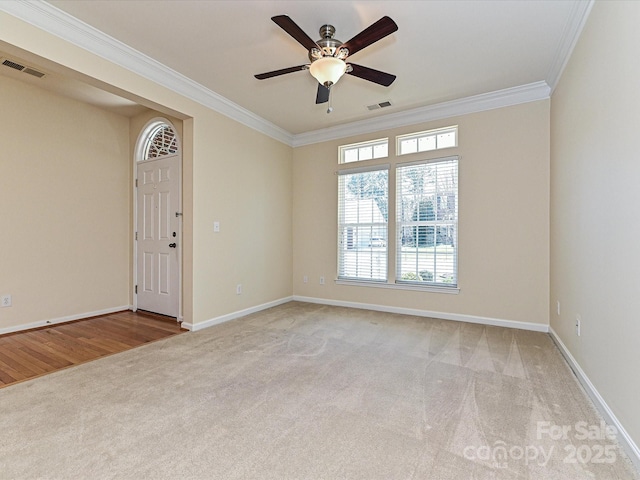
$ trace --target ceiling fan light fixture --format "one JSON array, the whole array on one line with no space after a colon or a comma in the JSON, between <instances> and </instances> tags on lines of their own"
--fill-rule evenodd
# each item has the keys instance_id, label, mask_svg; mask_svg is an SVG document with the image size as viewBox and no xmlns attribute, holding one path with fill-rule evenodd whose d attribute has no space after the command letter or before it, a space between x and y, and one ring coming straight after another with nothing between
<instances>
[{"instance_id":1,"label":"ceiling fan light fixture","mask_svg":"<svg viewBox=\"0 0 640 480\"><path fill-rule=\"evenodd\" d=\"M338 58L328 56L319 59L312 62L309 69L312 76L322 85L329 87L338 81L346 71L347 66L345 62Z\"/></svg>"}]
</instances>

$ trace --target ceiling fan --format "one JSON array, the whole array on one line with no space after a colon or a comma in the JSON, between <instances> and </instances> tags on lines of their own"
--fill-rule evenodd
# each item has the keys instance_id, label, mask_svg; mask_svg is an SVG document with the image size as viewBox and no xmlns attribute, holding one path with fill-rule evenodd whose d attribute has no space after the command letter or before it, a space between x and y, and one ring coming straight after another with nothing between
<instances>
[{"instance_id":1,"label":"ceiling fan","mask_svg":"<svg viewBox=\"0 0 640 480\"><path fill-rule=\"evenodd\" d=\"M335 28L331 25L323 25L319 31L322 38L314 42L288 15L280 15L270 18L281 28L308 50L308 56L311 63L291 67L255 75L260 80L308 69L311 74L319 82L316 99L316 104L321 104L329 101L330 89L345 73L388 87L397 79L394 75L352 63L346 63L347 58L359 51L398 30L397 24L389 17L385 16L346 42L342 42L334 38ZM327 112L331 111L331 106Z\"/></svg>"}]
</instances>

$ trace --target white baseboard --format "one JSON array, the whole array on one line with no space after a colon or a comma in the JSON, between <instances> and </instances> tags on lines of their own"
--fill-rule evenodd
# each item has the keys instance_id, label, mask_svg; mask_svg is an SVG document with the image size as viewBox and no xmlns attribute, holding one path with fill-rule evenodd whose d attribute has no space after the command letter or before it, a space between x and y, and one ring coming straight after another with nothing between
<instances>
[{"instance_id":1,"label":"white baseboard","mask_svg":"<svg viewBox=\"0 0 640 480\"><path fill-rule=\"evenodd\" d=\"M289 302L293 300L293 296L289 296L276 300L252 307L227 314L204 321L205 322L191 323L183 322L181 326L191 331L196 331L216 325L241 317L254 313Z\"/></svg>"},{"instance_id":2,"label":"white baseboard","mask_svg":"<svg viewBox=\"0 0 640 480\"><path fill-rule=\"evenodd\" d=\"M551 337L556 344L572 370L587 393L606 422L616 428L619 435L617 437L618 441L638 470L640 470L640 449L622 425L604 399L597 390L579 364L551 326L549 332Z\"/></svg>"},{"instance_id":3,"label":"white baseboard","mask_svg":"<svg viewBox=\"0 0 640 480\"><path fill-rule=\"evenodd\" d=\"M500 319L461 314L450 313L381 305L352 302L293 295L293 300L297 301L327 305L347 307L417 316L436 318L440 319L495 326L541 332L547 333L549 326L545 324Z\"/></svg>"},{"instance_id":4,"label":"white baseboard","mask_svg":"<svg viewBox=\"0 0 640 480\"><path fill-rule=\"evenodd\" d=\"M97 311L89 312L51 319L43 320L20 325L2 328L0 330L0 335L10 333L32 329L77 320L113 313L132 309L133 305L127 305L123 306L120 306Z\"/></svg>"}]
</instances>

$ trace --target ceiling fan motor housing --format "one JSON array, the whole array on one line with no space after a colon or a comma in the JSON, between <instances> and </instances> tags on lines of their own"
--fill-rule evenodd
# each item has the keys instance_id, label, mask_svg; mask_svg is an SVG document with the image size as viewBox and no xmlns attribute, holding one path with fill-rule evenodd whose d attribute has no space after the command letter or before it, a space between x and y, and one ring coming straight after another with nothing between
<instances>
[{"instance_id":1,"label":"ceiling fan motor housing","mask_svg":"<svg viewBox=\"0 0 640 480\"><path fill-rule=\"evenodd\" d=\"M347 49L341 49L336 56L336 52L343 42L332 37L335 33L335 27L331 25L327 24L321 27L319 31L322 38L315 43L320 47L320 49L314 48L310 49L309 54L309 58L311 62L326 56L335 56L344 60L348 54Z\"/></svg>"}]
</instances>

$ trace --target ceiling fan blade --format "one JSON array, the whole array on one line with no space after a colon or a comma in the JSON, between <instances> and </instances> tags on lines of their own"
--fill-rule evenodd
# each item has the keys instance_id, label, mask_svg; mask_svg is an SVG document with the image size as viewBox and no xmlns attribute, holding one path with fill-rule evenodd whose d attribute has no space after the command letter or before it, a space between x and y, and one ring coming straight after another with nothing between
<instances>
[{"instance_id":1,"label":"ceiling fan blade","mask_svg":"<svg viewBox=\"0 0 640 480\"><path fill-rule=\"evenodd\" d=\"M358 65L351 63L349 64L352 68L351 71L347 71L347 73L365 80L382 85L386 87L390 86L396 78L396 76L391 74L376 70L371 68Z\"/></svg>"},{"instance_id":2,"label":"ceiling fan blade","mask_svg":"<svg viewBox=\"0 0 640 480\"><path fill-rule=\"evenodd\" d=\"M347 48L349 51L349 55L352 55L358 51L372 44L398 30L397 24L388 16L385 16L343 44L340 48Z\"/></svg>"},{"instance_id":3,"label":"ceiling fan blade","mask_svg":"<svg viewBox=\"0 0 640 480\"><path fill-rule=\"evenodd\" d=\"M306 63L305 65L301 65L278 70L254 75L257 79L261 80L270 78L298 71L305 70L309 67Z\"/></svg>"},{"instance_id":4,"label":"ceiling fan blade","mask_svg":"<svg viewBox=\"0 0 640 480\"><path fill-rule=\"evenodd\" d=\"M315 41L312 40L291 18L286 15L280 15L270 18L286 32L308 50L315 48L319 48Z\"/></svg>"},{"instance_id":5,"label":"ceiling fan blade","mask_svg":"<svg viewBox=\"0 0 640 480\"><path fill-rule=\"evenodd\" d=\"M330 93L329 88L323 85L319 84L318 85L316 100L316 104L320 104L328 102Z\"/></svg>"}]
</instances>

